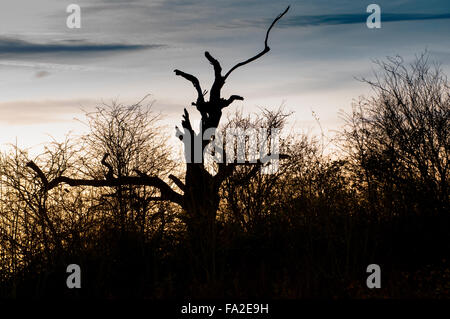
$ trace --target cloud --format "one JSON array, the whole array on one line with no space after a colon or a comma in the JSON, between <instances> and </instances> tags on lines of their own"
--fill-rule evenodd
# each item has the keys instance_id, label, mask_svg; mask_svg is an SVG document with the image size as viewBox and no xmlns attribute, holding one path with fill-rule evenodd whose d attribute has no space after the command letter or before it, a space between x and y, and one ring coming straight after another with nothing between
<instances>
[{"instance_id":1,"label":"cloud","mask_svg":"<svg viewBox=\"0 0 450 319\"><path fill-rule=\"evenodd\" d=\"M36 69L42 70L41 69L60 71L107 71L111 72L116 71L120 71L119 68L104 67L94 66L89 66L77 64L48 63L39 62L33 61L9 60L0 60L0 66L7 67L12 67L16 68L16 67Z\"/></svg>"},{"instance_id":2,"label":"cloud","mask_svg":"<svg viewBox=\"0 0 450 319\"><path fill-rule=\"evenodd\" d=\"M326 25L337 25L346 24L365 23L369 14L341 14L339 15L326 15L304 16L295 16L287 19L280 24L281 25L293 26ZM426 20L450 19L450 13L440 14L398 14L382 13L380 21L385 22L409 21Z\"/></svg>"},{"instance_id":3,"label":"cloud","mask_svg":"<svg viewBox=\"0 0 450 319\"><path fill-rule=\"evenodd\" d=\"M4 37L0 37L0 56L19 55L41 54L64 53L70 54L89 53L93 54L100 53L106 53L143 50L148 49L155 49L165 47L165 45L157 44L136 44L114 43L94 43L81 40L62 41L49 43L36 43L14 38Z\"/></svg>"},{"instance_id":4,"label":"cloud","mask_svg":"<svg viewBox=\"0 0 450 319\"><path fill-rule=\"evenodd\" d=\"M366 13L364 14L340 14L318 15L306 15L288 16L279 22L279 27L301 27L327 25L343 25L350 24L365 23L370 13ZM403 13L402 13L381 13L381 23L392 22L429 20L450 19L450 13L436 14ZM260 27L265 26L270 23L271 19L261 19L255 20L248 20L234 21L228 25L221 25L225 28L230 27L230 28L247 27Z\"/></svg>"}]
</instances>

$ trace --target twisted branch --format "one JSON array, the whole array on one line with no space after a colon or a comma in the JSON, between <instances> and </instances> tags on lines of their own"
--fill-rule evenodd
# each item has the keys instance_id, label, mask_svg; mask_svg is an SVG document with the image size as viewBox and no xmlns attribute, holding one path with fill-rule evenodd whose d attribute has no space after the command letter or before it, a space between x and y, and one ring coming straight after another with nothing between
<instances>
[{"instance_id":1,"label":"twisted branch","mask_svg":"<svg viewBox=\"0 0 450 319\"><path fill-rule=\"evenodd\" d=\"M265 54L270 51L270 47L268 45L268 39L270 31L277 22L279 20L286 14L290 7L289 5L285 10L285 11L278 15L274 20L268 29L266 33L265 41L264 43L265 47L264 48L261 52L245 61L241 62L237 64L228 71L223 78L224 78L224 82L228 77L234 70L251 62L259 58Z\"/></svg>"},{"instance_id":2,"label":"twisted branch","mask_svg":"<svg viewBox=\"0 0 450 319\"><path fill-rule=\"evenodd\" d=\"M196 77L192 75L176 69L174 71L177 76L180 76L191 82L196 90L198 95L197 100L197 104L202 103L204 103L204 95L201 88L199 81Z\"/></svg>"},{"instance_id":3,"label":"twisted branch","mask_svg":"<svg viewBox=\"0 0 450 319\"><path fill-rule=\"evenodd\" d=\"M63 183L67 184L70 186L81 186L104 187L114 187L124 185L149 186L157 188L161 194L160 198L164 200L168 200L183 206L183 199L182 195L174 191L168 184L158 177L154 176L150 176L139 171L135 170L139 176L122 176L118 178L104 179L76 179L63 176L59 176L50 181L47 178L40 168L32 161L27 163L27 167L31 168L34 171L44 184L44 191L48 192L52 189Z\"/></svg>"}]
</instances>

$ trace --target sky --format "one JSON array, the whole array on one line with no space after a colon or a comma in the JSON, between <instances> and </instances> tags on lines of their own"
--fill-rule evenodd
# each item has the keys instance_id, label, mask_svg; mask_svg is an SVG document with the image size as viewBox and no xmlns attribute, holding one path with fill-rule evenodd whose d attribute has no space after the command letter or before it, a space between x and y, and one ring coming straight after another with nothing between
<instances>
[{"instance_id":1,"label":"sky","mask_svg":"<svg viewBox=\"0 0 450 319\"><path fill-rule=\"evenodd\" d=\"M277 108L281 105L293 113L290 125L301 132L317 132L318 126L312 112L316 114L325 133L330 135L341 126L340 111L350 111L352 100L371 93L370 89L357 78L372 77L374 68L373 60L398 55L408 60L427 49L433 59L441 63L448 75L450 67L450 1L446 0L325 0L214 0L26 0L0 0L0 150L10 143L37 149L53 139L62 141L67 133L80 134L86 129L77 119L83 119L83 110L89 110L104 102L134 103L149 95L146 101L153 103L154 110L162 114L169 134L175 133L174 126L179 125L184 106L191 110L193 120L199 119L190 103L195 100L195 92L191 84L173 73L175 68L196 75L206 89L213 79L212 68L203 55L206 50L220 61L224 70L254 55L263 48L266 29L273 19L290 4L290 10L270 34L269 44L271 51L260 59L237 70L229 77L223 91L225 96L235 94L243 96L245 100L228 107L227 113L241 108L244 112L257 112L259 107ZM368 29L366 7L373 2L381 7L381 29ZM71 29L66 26L67 8L73 2L81 7L81 29Z\"/></svg>"}]
</instances>

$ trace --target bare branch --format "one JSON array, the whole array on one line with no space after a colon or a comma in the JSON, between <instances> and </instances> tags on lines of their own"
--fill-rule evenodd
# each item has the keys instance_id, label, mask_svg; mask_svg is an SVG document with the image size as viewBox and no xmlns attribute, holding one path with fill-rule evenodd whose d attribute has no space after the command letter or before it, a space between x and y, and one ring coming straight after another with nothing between
<instances>
[{"instance_id":1,"label":"bare branch","mask_svg":"<svg viewBox=\"0 0 450 319\"><path fill-rule=\"evenodd\" d=\"M192 125L191 124L188 111L184 107L184 111L182 123L183 128L187 129L189 132L193 133Z\"/></svg>"},{"instance_id":2,"label":"bare branch","mask_svg":"<svg viewBox=\"0 0 450 319\"><path fill-rule=\"evenodd\" d=\"M104 187L112 187L124 185L149 186L157 188L161 193L161 199L168 200L183 206L183 199L182 195L174 191L168 184L158 177L154 176L149 176L137 170L134 171L140 176L123 176L119 178L106 179L76 179L63 176L58 176L49 182L42 171L34 162L30 161L26 165L35 172L43 182L45 186L45 191L48 191L56 187L60 184L64 183L70 186L81 186Z\"/></svg>"},{"instance_id":3,"label":"bare branch","mask_svg":"<svg viewBox=\"0 0 450 319\"><path fill-rule=\"evenodd\" d=\"M242 162L238 162L237 160L230 162L219 163L219 167L218 172L215 176L215 182L220 185L224 180L233 174L236 167L239 166L254 166L251 170L242 180L239 184L244 184L259 171L261 167L268 164L264 164L270 159L270 155L261 160L259 158L256 162L252 162L247 160ZM279 154L278 157L280 160L289 159L292 157L286 154Z\"/></svg>"},{"instance_id":4,"label":"bare branch","mask_svg":"<svg viewBox=\"0 0 450 319\"><path fill-rule=\"evenodd\" d=\"M180 179L175 176L171 174L169 175L169 179L171 179L181 190L185 191L186 186L185 185Z\"/></svg>"},{"instance_id":5,"label":"bare branch","mask_svg":"<svg viewBox=\"0 0 450 319\"><path fill-rule=\"evenodd\" d=\"M32 161L29 162L25 165L30 168L36 172L38 176L41 180L46 188L48 187L48 180L45 175L39 167Z\"/></svg>"},{"instance_id":6,"label":"bare branch","mask_svg":"<svg viewBox=\"0 0 450 319\"><path fill-rule=\"evenodd\" d=\"M221 77L222 77L221 74L222 69L220 64L219 61L212 57L208 51L206 51L205 54L205 56L213 66L214 67L215 75L216 78Z\"/></svg>"},{"instance_id":7,"label":"bare branch","mask_svg":"<svg viewBox=\"0 0 450 319\"><path fill-rule=\"evenodd\" d=\"M213 102L219 102L220 100L220 92L225 82L223 76L221 75L222 69L220 64L219 61L212 57L208 51L205 51L205 56L213 66L214 68L215 75L215 79L210 92L210 101Z\"/></svg>"},{"instance_id":8,"label":"bare branch","mask_svg":"<svg viewBox=\"0 0 450 319\"><path fill-rule=\"evenodd\" d=\"M101 162L102 164L108 168L108 171L105 177L107 178L105 179L112 179L114 177L113 173L113 169L111 165L105 161L109 157L109 153L105 153L105 154Z\"/></svg>"},{"instance_id":9,"label":"bare branch","mask_svg":"<svg viewBox=\"0 0 450 319\"><path fill-rule=\"evenodd\" d=\"M223 108L224 108L228 106L236 100L244 101L242 100L244 100L244 98L238 95L232 95L228 100L224 100L224 102L222 106L220 107Z\"/></svg>"},{"instance_id":10,"label":"bare branch","mask_svg":"<svg viewBox=\"0 0 450 319\"><path fill-rule=\"evenodd\" d=\"M196 77L192 75L181 71L177 69L174 71L177 76L180 76L191 82L196 90L198 95L197 100L197 104L200 103L204 103L204 95L201 88L199 81Z\"/></svg>"},{"instance_id":11,"label":"bare branch","mask_svg":"<svg viewBox=\"0 0 450 319\"><path fill-rule=\"evenodd\" d=\"M279 20L286 14L290 7L291 6L288 6L283 13L282 13L276 17L268 29L266 34L265 41L265 46L263 50L261 52L245 61L241 62L237 64L229 70L223 78L225 82L228 77L234 70L251 62L259 58L265 54L270 51L270 47L268 45L268 40L269 34L271 30L278 20Z\"/></svg>"}]
</instances>

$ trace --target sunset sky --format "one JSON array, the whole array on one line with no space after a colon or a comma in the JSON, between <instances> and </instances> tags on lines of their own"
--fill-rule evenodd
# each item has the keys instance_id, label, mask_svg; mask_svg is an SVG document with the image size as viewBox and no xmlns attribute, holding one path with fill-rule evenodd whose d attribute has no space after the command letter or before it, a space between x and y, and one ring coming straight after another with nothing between
<instances>
[{"instance_id":1,"label":"sunset sky","mask_svg":"<svg viewBox=\"0 0 450 319\"><path fill-rule=\"evenodd\" d=\"M282 104L295 113L291 123L299 130L317 129L312 110L317 114L324 129L329 133L340 126L339 110L350 110L352 99L370 92L365 84L360 83L354 77L371 77L373 59L400 54L408 60L427 49L449 75L450 66L450 0L370 0L293 0L289 1L249 0L210 1L206 0L67 0L2 0L0 4L0 148L17 140L19 147L39 146L53 138L60 140L71 130L78 134L83 128L74 118L82 118L80 108L90 109L100 103L115 100L126 104L136 102L151 93L148 101L154 101L154 109L165 115L165 123L171 129L181 121L182 110L195 100L195 92L190 83L174 75L175 68L198 76L204 88L208 87L213 75L210 65L202 54L206 49L221 62L225 70L262 50L266 29L272 19L290 4L292 8L270 35L269 44L272 50L259 60L235 71L227 81L223 93L242 95L246 100L232 104L229 111L239 108L251 112L257 111L258 106L276 108ZM382 29L369 29L366 25L366 7L373 2L381 6ZM69 29L66 25L66 7L73 2L81 7L81 29Z\"/></svg>"}]
</instances>

